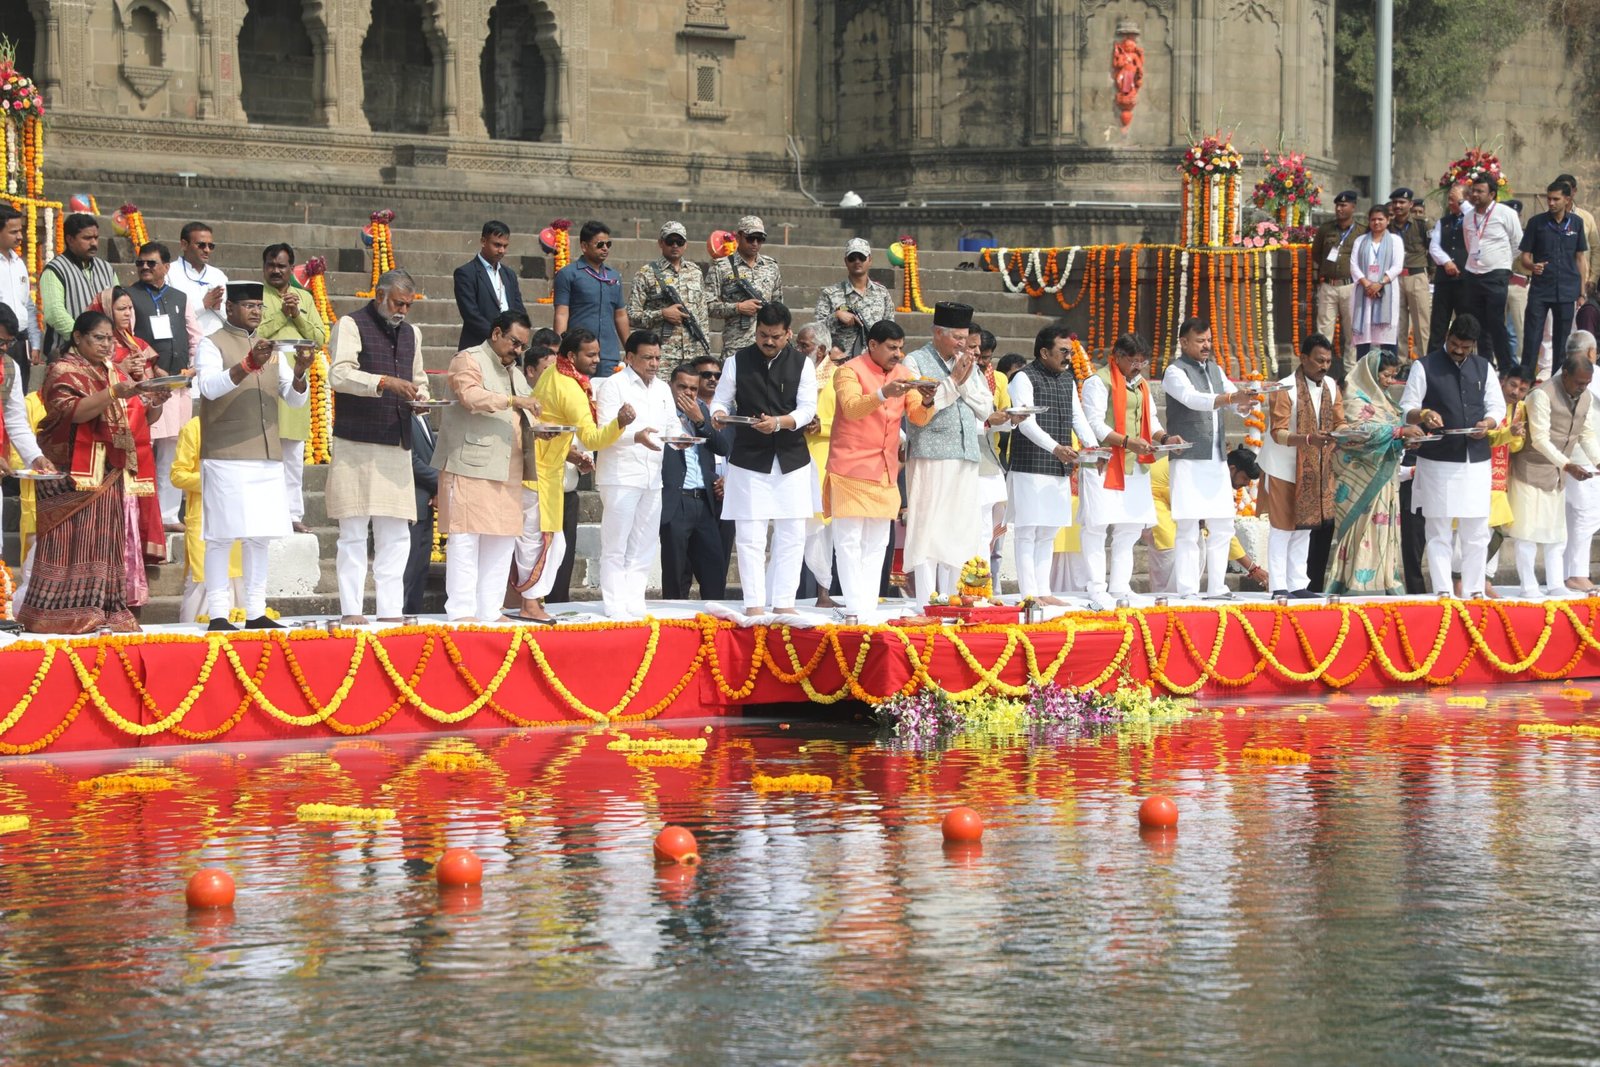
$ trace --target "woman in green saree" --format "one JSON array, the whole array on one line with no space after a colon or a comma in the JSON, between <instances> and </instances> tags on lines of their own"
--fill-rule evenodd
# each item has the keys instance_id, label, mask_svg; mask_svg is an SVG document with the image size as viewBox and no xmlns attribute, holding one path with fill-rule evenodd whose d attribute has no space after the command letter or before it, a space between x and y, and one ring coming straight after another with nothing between
<instances>
[{"instance_id":1,"label":"woman in green saree","mask_svg":"<svg viewBox=\"0 0 1600 1067\"><path fill-rule=\"evenodd\" d=\"M1423 434L1419 427L1407 425L1399 405L1401 387L1397 354L1377 348L1360 359L1346 382L1344 401L1345 425L1340 435L1341 448L1335 460L1335 527L1326 590L1327 594L1404 595L1404 590L1397 471L1408 442Z\"/></svg>"}]
</instances>

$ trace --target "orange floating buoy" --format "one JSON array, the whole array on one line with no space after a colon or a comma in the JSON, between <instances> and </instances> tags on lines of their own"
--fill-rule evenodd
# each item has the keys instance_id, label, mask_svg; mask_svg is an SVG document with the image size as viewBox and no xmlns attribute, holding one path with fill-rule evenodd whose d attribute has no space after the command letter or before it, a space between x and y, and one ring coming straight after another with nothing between
<instances>
[{"instance_id":1,"label":"orange floating buoy","mask_svg":"<svg viewBox=\"0 0 1600 1067\"><path fill-rule=\"evenodd\" d=\"M1177 827L1179 814L1177 806L1171 798L1163 795L1154 795L1144 800L1139 807L1138 815L1140 826L1161 829L1173 829Z\"/></svg>"},{"instance_id":2,"label":"orange floating buoy","mask_svg":"<svg viewBox=\"0 0 1600 1067\"><path fill-rule=\"evenodd\" d=\"M654 842L654 854L657 862L693 865L700 863L697 842L693 834L681 826L669 825L658 834Z\"/></svg>"},{"instance_id":3,"label":"orange floating buoy","mask_svg":"<svg viewBox=\"0 0 1600 1067\"><path fill-rule=\"evenodd\" d=\"M227 871L219 868L205 868L196 872L188 881L185 893L187 905L192 909L213 909L230 907L234 903L236 892L234 880Z\"/></svg>"},{"instance_id":4,"label":"orange floating buoy","mask_svg":"<svg viewBox=\"0 0 1600 1067\"><path fill-rule=\"evenodd\" d=\"M452 848L445 851L436 865L436 879L440 886L451 887L474 886L481 884L483 867L480 858L469 848Z\"/></svg>"},{"instance_id":5,"label":"orange floating buoy","mask_svg":"<svg viewBox=\"0 0 1600 1067\"><path fill-rule=\"evenodd\" d=\"M945 841L964 843L980 841L984 827L982 818L976 811L968 807L961 806L953 809L946 814L942 822L942 830Z\"/></svg>"}]
</instances>

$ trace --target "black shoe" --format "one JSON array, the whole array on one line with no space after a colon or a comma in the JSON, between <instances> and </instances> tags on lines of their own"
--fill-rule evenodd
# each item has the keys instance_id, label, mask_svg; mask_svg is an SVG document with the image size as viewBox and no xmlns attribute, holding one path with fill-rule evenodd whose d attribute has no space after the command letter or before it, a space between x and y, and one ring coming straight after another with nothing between
<instances>
[{"instance_id":1,"label":"black shoe","mask_svg":"<svg viewBox=\"0 0 1600 1067\"><path fill-rule=\"evenodd\" d=\"M207 632L237 632L238 628L225 619L214 619L209 622Z\"/></svg>"},{"instance_id":2,"label":"black shoe","mask_svg":"<svg viewBox=\"0 0 1600 1067\"><path fill-rule=\"evenodd\" d=\"M246 629L284 629L283 625L273 620L267 616L264 615L247 621L244 627Z\"/></svg>"},{"instance_id":3,"label":"black shoe","mask_svg":"<svg viewBox=\"0 0 1600 1067\"><path fill-rule=\"evenodd\" d=\"M1288 598L1291 594L1286 590L1275 590L1270 594L1274 598Z\"/></svg>"},{"instance_id":4,"label":"black shoe","mask_svg":"<svg viewBox=\"0 0 1600 1067\"><path fill-rule=\"evenodd\" d=\"M1311 591L1307 589L1294 590L1287 595L1294 599L1320 599L1323 594Z\"/></svg>"}]
</instances>

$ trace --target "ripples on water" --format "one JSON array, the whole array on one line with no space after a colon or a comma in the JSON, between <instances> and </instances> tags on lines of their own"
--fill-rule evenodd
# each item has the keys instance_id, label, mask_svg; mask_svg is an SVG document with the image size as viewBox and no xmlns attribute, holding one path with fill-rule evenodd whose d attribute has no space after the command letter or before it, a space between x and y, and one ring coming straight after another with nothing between
<instances>
[{"instance_id":1,"label":"ripples on water","mask_svg":"<svg viewBox=\"0 0 1600 1067\"><path fill-rule=\"evenodd\" d=\"M1227 702L1154 736L1048 746L969 744L930 757L889 750L862 728L830 724L634 727L632 735L707 736L706 756L688 768L632 767L604 733L532 732L454 739L355 739L293 749L261 746L0 761L0 814L29 814L32 828L0 837L0 1061L17 1062L1011 1063L1580 1062L1600 1060L1600 1037L1588 1020L1600 988L1595 885L1600 885L1600 739L1519 735L1518 721L1589 721L1587 703L1550 688L1492 694L1488 709L1448 707L1427 692L1380 710L1353 698L1235 712ZM232 918L185 914L182 881L203 864L230 868L240 887ZM446 844L476 848L487 866L482 892L440 895L430 865ZM705 862L699 869L653 867L650 839L669 820L696 830ZM400 819L376 827L295 821L296 805L311 802L395 807ZM982 810L989 826L980 852L945 852L936 823L957 802ZM1133 816L1140 796L1171 792L1183 813L1176 837L1140 836ZM827 794L755 794L748 784L752 772L830 774ZM83 785L98 775L131 772L170 779L170 791L98 794ZM1307 764L1259 765L1240 761L1246 744L1311 752Z\"/></svg>"}]
</instances>

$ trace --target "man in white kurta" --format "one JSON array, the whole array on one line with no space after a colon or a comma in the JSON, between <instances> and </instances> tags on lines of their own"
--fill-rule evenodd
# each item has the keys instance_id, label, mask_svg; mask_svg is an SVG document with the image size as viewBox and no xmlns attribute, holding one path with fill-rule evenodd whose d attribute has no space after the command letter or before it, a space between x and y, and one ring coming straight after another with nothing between
<instances>
[{"instance_id":1,"label":"man in white kurta","mask_svg":"<svg viewBox=\"0 0 1600 1067\"><path fill-rule=\"evenodd\" d=\"M368 565L367 538L370 525L374 547L371 566L379 622L403 622L404 572L410 546L409 526L416 518L414 479L410 453L411 403L430 400L419 329L405 320L414 298L414 283L407 272L392 269L380 278L374 299L360 310L337 320L332 337L329 383L334 396L333 450L325 491L326 514L339 524L337 564L342 620L346 625L364 625L363 602Z\"/></svg>"},{"instance_id":2,"label":"man in white kurta","mask_svg":"<svg viewBox=\"0 0 1600 1067\"><path fill-rule=\"evenodd\" d=\"M188 306L202 335L208 336L222 328L226 319L225 294L229 281L227 275L209 262L216 247L214 233L206 223L190 222L183 227L180 237L180 256L175 269L169 271L166 282L186 295Z\"/></svg>"},{"instance_id":3,"label":"man in white kurta","mask_svg":"<svg viewBox=\"0 0 1600 1067\"><path fill-rule=\"evenodd\" d=\"M1082 448L1093 448L1097 438L1084 411L1071 367L1074 339L1063 322L1058 321L1041 330L1035 340L1035 359L1010 380L1009 388L1013 409L1036 407L1044 409L1028 415L1014 430L1010 444L1011 468L1008 477L1008 524L1012 527L1020 595L1044 604L1061 605L1067 602L1050 595L1051 564L1057 530L1072 525L1071 465L1077 463L1077 450L1071 445L1074 431Z\"/></svg>"},{"instance_id":4,"label":"man in white kurta","mask_svg":"<svg viewBox=\"0 0 1600 1067\"><path fill-rule=\"evenodd\" d=\"M725 481L721 519L735 522L735 542L746 615L764 615L768 606L776 610L792 610L797 595L807 519L815 513L817 489L803 430L816 414L817 386L813 363L791 345L791 318L787 306L773 300L756 312L755 342L726 359L711 407L714 423L720 431L729 415L753 421L736 425ZM771 530L771 554L766 553L769 526Z\"/></svg>"},{"instance_id":5,"label":"man in white kurta","mask_svg":"<svg viewBox=\"0 0 1600 1067\"><path fill-rule=\"evenodd\" d=\"M1600 478L1582 481L1564 477L1567 535L1564 561L1565 585L1570 591L1591 592L1596 588L1589 576L1593 538L1600 529ZM1600 355L1595 336L1587 330L1574 330L1568 337L1564 355L1580 356L1593 364ZM1590 379L1589 392L1596 401L1590 408L1590 422L1600 421L1600 374L1593 374Z\"/></svg>"},{"instance_id":6,"label":"man in white kurta","mask_svg":"<svg viewBox=\"0 0 1600 1067\"><path fill-rule=\"evenodd\" d=\"M195 357L194 391L200 399L201 441L200 456L206 599L210 630L233 630L228 618L233 596L230 578L230 558L234 541L240 543L246 627L277 628L266 614L267 555L270 540L292 534L283 476L277 417L279 400L295 408L308 402L307 374L314 352L298 352L292 361L276 352L273 342L254 336L262 314L262 283L235 283L228 285L225 324L201 342Z\"/></svg>"},{"instance_id":7,"label":"man in white kurta","mask_svg":"<svg viewBox=\"0 0 1600 1067\"><path fill-rule=\"evenodd\" d=\"M1228 467L1222 408L1231 407L1242 413L1252 406L1256 393L1230 389L1227 378L1213 360L1210 326L1199 319L1187 319L1180 328L1180 353L1163 376L1167 429L1192 447L1172 456L1170 479L1171 511L1176 527L1172 582L1177 597L1196 597L1200 588L1201 522L1205 522L1208 535L1205 542L1207 596L1218 599L1233 598L1225 583L1229 547L1233 538L1236 509L1233 481Z\"/></svg>"},{"instance_id":8,"label":"man in white kurta","mask_svg":"<svg viewBox=\"0 0 1600 1067\"><path fill-rule=\"evenodd\" d=\"M976 370L976 355L965 350L973 308L963 304L942 301L936 305L931 342L906 356L905 365L918 376L919 388L907 395L908 434L906 535L902 556L904 569L915 574L916 594L925 600L936 591L954 592L963 565L975 556L987 558L990 530L980 505L981 446L980 426L993 412L993 396L983 375Z\"/></svg>"},{"instance_id":9,"label":"man in white kurta","mask_svg":"<svg viewBox=\"0 0 1600 1067\"><path fill-rule=\"evenodd\" d=\"M1559 365L1559 373L1530 392L1526 401L1528 436L1526 447L1511 456L1507 496L1513 515L1508 534L1515 544L1515 558L1524 598L1541 599L1535 566L1536 546L1543 546L1546 582L1551 596L1566 596L1565 565L1567 522L1564 482L1586 483L1600 460L1600 443L1592 424L1593 396L1588 392L1595 376L1593 364L1583 355L1570 355Z\"/></svg>"},{"instance_id":10,"label":"man in white kurta","mask_svg":"<svg viewBox=\"0 0 1600 1067\"><path fill-rule=\"evenodd\" d=\"M1152 457L1156 444L1183 443L1169 437L1157 417L1152 392L1146 376L1150 353L1149 345L1136 335L1128 333L1114 343L1108 365L1083 383L1083 407L1096 441L1112 453L1104 470L1086 466L1080 469L1079 483L1082 518L1082 554L1090 571L1088 589L1093 601L1104 610L1111 598L1130 597L1134 546L1146 528L1156 525L1156 515L1149 470L1152 465L1141 457ZM1113 403L1114 392L1120 388L1128 398L1121 404ZM1110 568L1105 562L1108 532L1111 540Z\"/></svg>"},{"instance_id":11,"label":"man in white kurta","mask_svg":"<svg viewBox=\"0 0 1600 1067\"><path fill-rule=\"evenodd\" d=\"M1451 325L1442 347L1412 365L1400 403L1407 420L1432 434L1449 431L1440 442L1425 443L1419 448L1413 485L1413 508L1424 516L1426 535L1425 551L1434 594L1452 595L1453 532L1460 533L1462 592L1467 597L1484 594L1493 470L1486 435L1506 417L1505 398L1488 361L1478 354L1479 325L1471 315L1459 315Z\"/></svg>"},{"instance_id":12,"label":"man in white kurta","mask_svg":"<svg viewBox=\"0 0 1600 1067\"><path fill-rule=\"evenodd\" d=\"M662 435L680 431L672 390L658 375L661 357L660 336L652 330L634 331L625 342L623 364L594 387L600 424L614 420L624 406L631 406L637 417L623 434L596 454L596 485L602 499L600 581L605 614L612 619L637 620L646 616L646 592L651 562L659 555L662 494Z\"/></svg>"}]
</instances>

